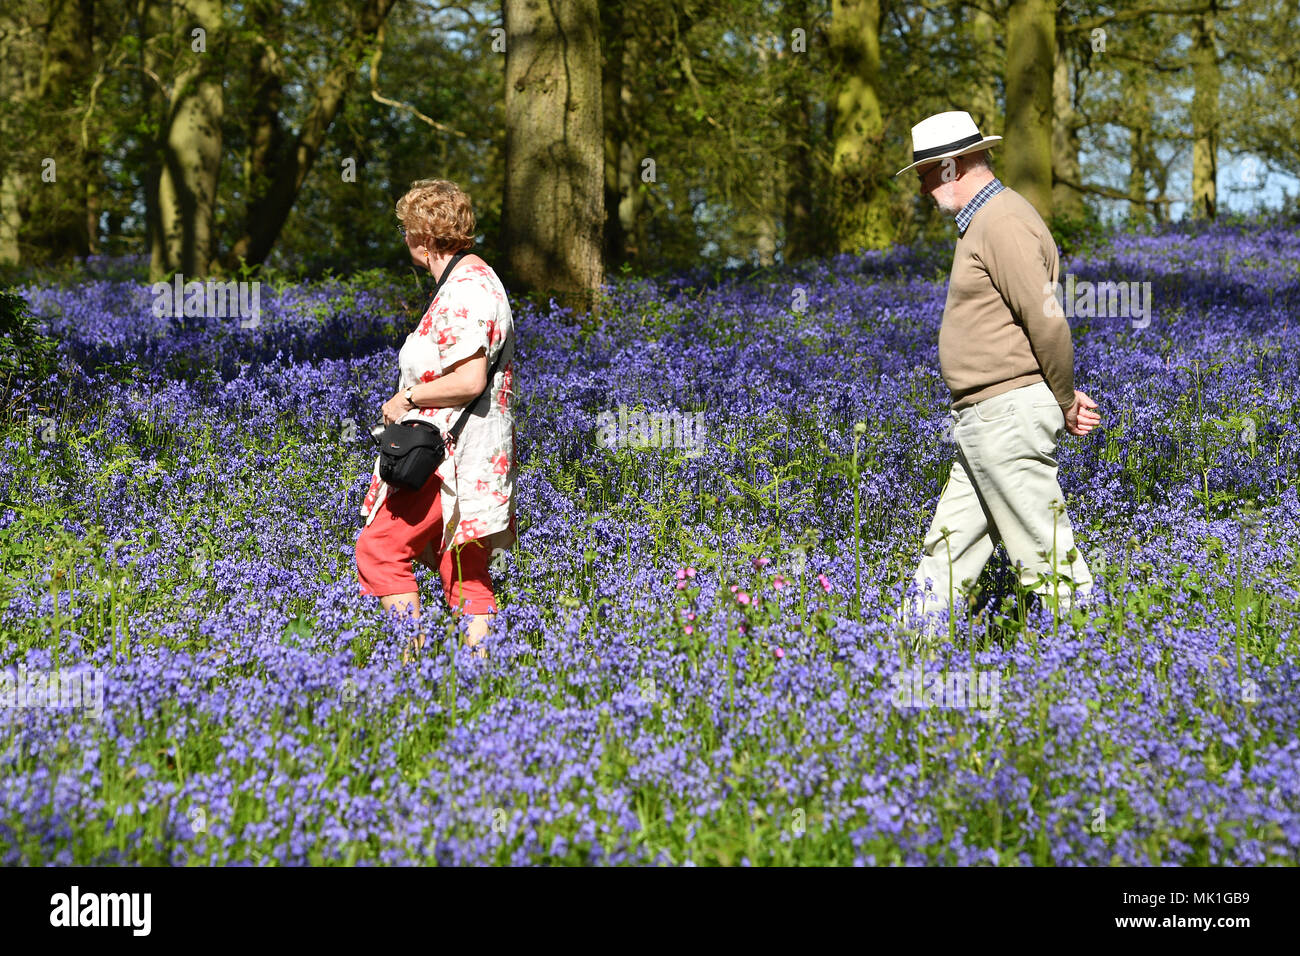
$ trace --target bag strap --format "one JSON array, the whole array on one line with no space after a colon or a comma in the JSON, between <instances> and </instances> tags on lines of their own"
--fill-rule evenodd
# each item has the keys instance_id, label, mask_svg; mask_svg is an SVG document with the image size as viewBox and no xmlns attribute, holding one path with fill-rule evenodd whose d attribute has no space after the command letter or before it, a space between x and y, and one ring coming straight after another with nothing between
<instances>
[{"instance_id":1,"label":"bag strap","mask_svg":"<svg viewBox=\"0 0 1300 956\"><path fill-rule=\"evenodd\" d=\"M470 253L467 249L454 254L445 267L441 276L436 282L433 293L427 306L425 312L429 309L453 270L460 260ZM399 388L400 386L400 372L399 374Z\"/></svg>"},{"instance_id":2,"label":"bag strap","mask_svg":"<svg viewBox=\"0 0 1300 956\"><path fill-rule=\"evenodd\" d=\"M459 251L449 260L435 286L433 294L430 300L430 305L437 296L453 270L460 260L469 254L469 249Z\"/></svg>"},{"instance_id":3,"label":"bag strap","mask_svg":"<svg viewBox=\"0 0 1300 956\"><path fill-rule=\"evenodd\" d=\"M449 432L454 443L458 439L461 432L472 411L486 393L490 392L495 374L505 354L504 346L501 351L491 365L488 372L484 390L471 402L467 406Z\"/></svg>"},{"instance_id":4,"label":"bag strap","mask_svg":"<svg viewBox=\"0 0 1300 956\"><path fill-rule=\"evenodd\" d=\"M504 348L491 365L488 371L484 390L468 404L448 433L454 441L458 439L470 414L482 398L484 394L490 391L496 372L505 353ZM453 256L445 268L441 277L438 281L433 296L435 299L453 269L463 257L469 254L469 250L463 250Z\"/></svg>"}]
</instances>

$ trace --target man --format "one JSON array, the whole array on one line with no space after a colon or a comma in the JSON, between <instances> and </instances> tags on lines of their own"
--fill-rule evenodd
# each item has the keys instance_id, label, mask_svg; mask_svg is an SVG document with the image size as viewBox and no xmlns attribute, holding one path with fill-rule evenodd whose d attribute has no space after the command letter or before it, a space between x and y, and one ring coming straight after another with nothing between
<instances>
[{"instance_id":1,"label":"man","mask_svg":"<svg viewBox=\"0 0 1300 956\"><path fill-rule=\"evenodd\" d=\"M1047 227L1030 202L997 180L988 163L987 149L1002 137L981 135L969 113L957 110L933 115L912 128L913 163L896 175L915 169L923 190L945 214L955 216L959 232L939 336L940 369L951 396L952 436L958 449L924 544L924 554L913 577L919 589L932 588L927 600L911 611L941 611L977 581L998 540L1004 544L1025 588L1050 596L1055 573L1062 611L1092 590L1093 578L1075 543L1057 477L1057 446L1064 432L1084 436L1100 423L1096 402L1074 388L1073 349L1069 326L1056 299L1044 295L1058 289L1059 253Z\"/></svg>"}]
</instances>

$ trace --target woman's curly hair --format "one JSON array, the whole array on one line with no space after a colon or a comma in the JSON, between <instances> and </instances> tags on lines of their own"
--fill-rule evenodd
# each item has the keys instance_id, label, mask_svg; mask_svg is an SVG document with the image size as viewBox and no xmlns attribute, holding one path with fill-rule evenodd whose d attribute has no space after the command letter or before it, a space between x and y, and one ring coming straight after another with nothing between
<instances>
[{"instance_id":1,"label":"woman's curly hair","mask_svg":"<svg viewBox=\"0 0 1300 956\"><path fill-rule=\"evenodd\" d=\"M407 236L439 255L449 255L474 246L475 219L470 197L454 183L446 180L420 180L413 183L396 205L396 213Z\"/></svg>"}]
</instances>

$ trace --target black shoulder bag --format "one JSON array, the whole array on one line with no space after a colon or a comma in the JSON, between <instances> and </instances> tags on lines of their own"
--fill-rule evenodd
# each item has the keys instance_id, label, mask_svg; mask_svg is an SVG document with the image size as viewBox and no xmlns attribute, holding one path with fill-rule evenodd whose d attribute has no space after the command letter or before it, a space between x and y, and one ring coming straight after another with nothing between
<instances>
[{"instance_id":1,"label":"black shoulder bag","mask_svg":"<svg viewBox=\"0 0 1300 956\"><path fill-rule=\"evenodd\" d=\"M378 435L380 460L379 465L380 477L390 485L417 490L421 489L445 459L446 447L443 437L438 429L429 423L420 421L396 422L386 427ZM465 409L448 433L454 443L459 437L473 409L490 389L498 366L504 354L504 348L489 369L484 390ZM434 299L453 269L466 252L461 251L450 260L434 290Z\"/></svg>"}]
</instances>

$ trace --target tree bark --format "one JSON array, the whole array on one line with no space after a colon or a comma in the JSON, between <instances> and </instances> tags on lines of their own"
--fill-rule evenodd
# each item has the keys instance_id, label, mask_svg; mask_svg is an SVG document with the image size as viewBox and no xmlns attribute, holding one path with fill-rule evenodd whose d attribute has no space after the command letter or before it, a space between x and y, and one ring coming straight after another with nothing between
<instances>
[{"instance_id":1,"label":"tree bark","mask_svg":"<svg viewBox=\"0 0 1300 956\"><path fill-rule=\"evenodd\" d=\"M981 72L985 64L995 64L998 57L996 43L996 20L983 9L972 9L969 25L975 62L971 65ZM997 108L996 90L992 84L980 80L971 90L969 111L983 135L991 135L996 131L1000 117Z\"/></svg>"},{"instance_id":2,"label":"tree bark","mask_svg":"<svg viewBox=\"0 0 1300 956\"><path fill-rule=\"evenodd\" d=\"M1221 80L1215 40L1217 17L1216 2L1209 0L1209 10L1197 17L1193 40L1192 58L1194 85L1192 108L1193 141L1192 216L1212 219L1216 217L1217 195L1217 167L1219 92Z\"/></svg>"},{"instance_id":3,"label":"tree bark","mask_svg":"<svg viewBox=\"0 0 1300 956\"><path fill-rule=\"evenodd\" d=\"M23 142L33 122L29 106L36 96L41 56L38 34L27 16L28 10L7 10L0 13L0 98L8 107L0 112L0 143L18 144ZM39 168L29 150L7 148L0 152L0 263L16 264L23 260L23 227L28 218L31 187L31 171Z\"/></svg>"},{"instance_id":4,"label":"tree bark","mask_svg":"<svg viewBox=\"0 0 1300 956\"><path fill-rule=\"evenodd\" d=\"M262 264L269 254L287 219L300 190L355 79L358 65L367 46L374 42L379 29L396 0L365 0L357 15L351 32L317 84L315 94L299 126L299 133L280 151L274 151L279 118L271 122L264 111L254 115L258 132L269 137L256 149L267 149L267 160L262 168L271 174L262 189L256 189L245 210L243 228L221 260L227 270L237 268L241 259L251 264ZM279 86L271 81L269 87L278 94ZM266 71L275 76L275 68L268 66Z\"/></svg>"},{"instance_id":5,"label":"tree bark","mask_svg":"<svg viewBox=\"0 0 1300 956\"><path fill-rule=\"evenodd\" d=\"M182 65L173 81L158 187L158 205L165 272L179 271L188 276L207 275L213 263L216 194L222 154L223 92L221 42L223 7L221 0L191 0L188 7L175 7L173 26ZM205 30L204 51L193 50L191 31L197 28Z\"/></svg>"},{"instance_id":6,"label":"tree bark","mask_svg":"<svg viewBox=\"0 0 1300 956\"><path fill-rule=\"evenodd\" d=\"M619 211L624 195L620 182L620 155L625 143L626 133L623 107L624 57L626 45L624 33L624 3L604 4L600 9L602 46L602 103L604 127L603 160L605 221L604 226L604 259L607 268L615 269L626 260L626 237Z\"/></svg>"},{"instance_id":7,"label":"tree bark","mask_svg":"<svg viewBox=\"0 0 1300 956\"><path fill-rule=\"evenodd\" d=\"M1148 217L1148 204L1144 201L1137 201L1137 197L1146 197L1148 188L1149 144L1151 117L1150 99L1145 76L1139 69L1133 72L1133 85L1130 91L1130 101L1132 108L1132 117L1129 129L1129 173L1128 192L1135 199L1128 204L1128 214L1131 219L1142 221Z\"/></svg>"},{"instance_id":8,"label":"tree bark","mask_svg":"<svg viewBox=\"0 0 1300 956\"><path fill-rule=\"evenodd\" d=\"M897 232L896 219L891 213L887 188L889 173L884 164L884 128L880 91L879 0L833 0L830 32L831 55L837 71L834 118L834 149L832 165L833 222L837 248L842 252L883 248L892 242Z\"/></svg>"},{"instance_id":9,"label":"tree bark","mask_svg":"<svg viewBox=\"0 0 1300 956\"><path fill-rule=\"evenodd\" d=\"M1055 4L1047 0L1011 0L1008 16L1005 68L1006 106L1007 119L1005 137L1014 147L1007 149L1004 159L1007 185L1024 195L1046 220L1053 214L1052 187L1053 79L1056 56Z\"/></svg>"},{"instance_id":10,"label":"tree bark","mask_svg":"<svg viewBox=\"0 0 1300 956\"><path fill-rule=\"evenodd\" d=\"M833 0L831 7L831 54L836 70L835 119L835 149L831 165L832 216L837 251L853 252L866 248L885 248L897 233L896 221L889 211L889 196L885 191L888 174L883 161L884 120L880 110L880 0Z\"/></svg>"},{"instance_id":11,"label":"tree bark","mask_svg":"<svg viewBox=\"0 0 1300 956\"><path fill-rule=\"evenodd\" d=\"M159 195L164 157L168 106L159 79L159 59L152 40L169 29L169 20L160 5L149 0L139 0L137 22L142 111L146 117L147 132L143 137L143 181L145 201L145 231L150 263L149 272L151 280L156 281L166 276L170 270L163 232Z\"/></svg>"},{"instance_id":12,"label":"tree bark","mask_svg":"<svg viewBox=\"0 0 1300 956\"><path fill-rule=\"evenodd\" d=\"M19 170L10 168L0 173L0 263L17 264L22 258L19 236L23 220L21 199L27 188L26 176Z\"/></svg>"},{"instance_id":13,"label":"tree bark","mask_svg":"<svg viewBox=\"0 0 1300 956\"><path fill-rule=\"evenodd\" d=\"M249 20L260 47L250 64L249 83L252 99L249 115L247 156L244 166L244 187L246 195L264 195L274 181L276 160L284 151L284 136L280 121L283 98L284 65L280 55L283 39L282 0L260 0L249 7Z\"/></svg>"},{"instance_id":14,"label":"tree bark","mask_svg":"<svg viewBox=\"0 0 1300 956\"><path fill-rule=\"evenodd\" d=\"M620 87L621 115L624 123L618 154L617 178L619 198L617 215L624 246L624 255L627 260L639 260L646 255L648 239L647 225L643 213L646 202L646 193L642 179L641 156L637 147L642 135L641 126L633 124L632 117L636 115L636 99L631 77L641 54L641 46L634 33L626 36L623 54L623 79Z\"/></svg>"},{"instance_id":15,"label":"tree bark","mask_svg":"<svg viewBox=\"0 0 1300 956\"><path fill-rule=\"evenodd\" d=\"M1070 58L1064 33L1058 33L1053 79L1053 174L1052 207L1053 215L1077 218L1084 215L1083 197L1079 192L1059 181L1058 176L1077 183L1082 180L1079 158L1079 118L1074 108Z\"/></svg>"},{"instance_id":16,"label":"tree bark","mask_svg":"<svg viewBox=\"0 0 1300 956\"><path fill-rule=\"evenodd\" d=\"M40 166L33 176L30 213L26 226L30 244L41 258L60 259L88 255L91 247L87 213L88 181L92 174L80 136L78 96L88 88L93 70L94 0L58 0L49 5L36 99L50 123L40 134L41 160L53 160L54 182L44 180Z\"/></svg>"},{"instance_id":17,"label":"tree bark","mask_svg":"<svg viewBox=\"0 0 1300 956\"><path fill-rule=\"evenodd\" d=\"M816 254L818 246L813 218L813 184L814 172L811 141L812 135L811 111L808 96L801 91L792 91L789 121L795 140L790 148L787 163L787 187L785 197L785 226L786 240L784 252L785 261L794 262Z\"/></svg>"},{"instance_id":18,"label":"tree bark","mask_svg":"<svg viewBox=\"0 0 1300 956\"><path fill-rule=\"evenodd\" d=\"M788 68L788 79L785 91L785 121L791 140L785 163L784 227L785 232L784 261L793 263L816 253L815 232L812 221L813 201L812 117L805 75L808 53L791 52L792 64ZM801 27L809 31L810 25L806 0L792 0L785 5L786 28Z\"/></svg>"},{"instance_id":19,"label":"tree bark","mask_svg":"<svg viewBox=\"0 0 1300 956\"><path fill-rule=\"evenodd\" d=\"M581 0L555 5L537 0L505 0L506 60L505 74L506 164L503 204L503 243L508 278L529 291L554 294L563 304L580 311L592 308L604 279L602 252L604 201L603 129L598 10L595 0Z\"/></svg>"}]
</instances>

